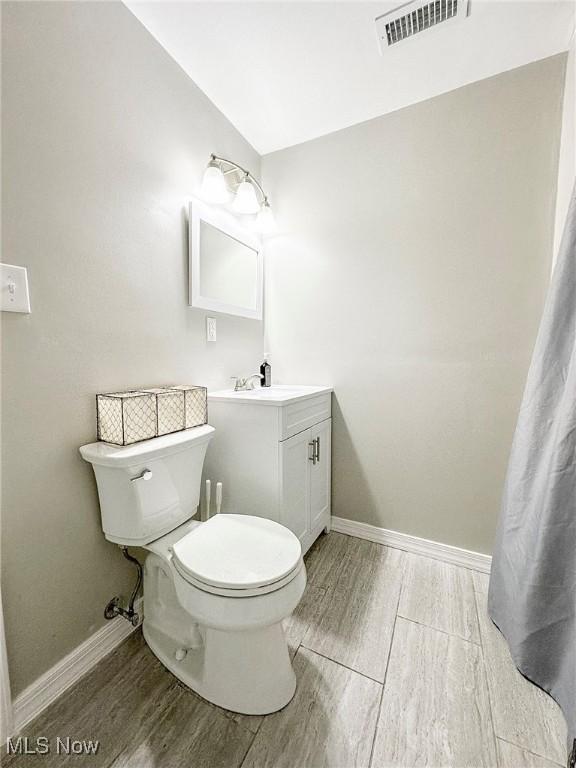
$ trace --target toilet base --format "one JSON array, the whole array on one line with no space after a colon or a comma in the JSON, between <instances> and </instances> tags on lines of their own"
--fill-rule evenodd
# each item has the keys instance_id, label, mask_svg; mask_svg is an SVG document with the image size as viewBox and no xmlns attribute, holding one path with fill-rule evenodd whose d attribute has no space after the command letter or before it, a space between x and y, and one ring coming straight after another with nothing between
<instances>
[{"instance_id":1,"label":"toilet base","mask_svg":"<svg viewBox=\"0 0 576 768\"><path fill-rule=\"evenodd\" d=\"M263 715L272 713L286 706L294 695L296 688L296 679L289 656L287 643L281 622L262 628L234 632L201 627L199 634L199 648L188 648L183 659L177 660L176 653L182 646L145 618L143 624L143 634L148 645L159 660L182 682L209 702L228 710L246 715Z\"/></svg>"}]
</instances>

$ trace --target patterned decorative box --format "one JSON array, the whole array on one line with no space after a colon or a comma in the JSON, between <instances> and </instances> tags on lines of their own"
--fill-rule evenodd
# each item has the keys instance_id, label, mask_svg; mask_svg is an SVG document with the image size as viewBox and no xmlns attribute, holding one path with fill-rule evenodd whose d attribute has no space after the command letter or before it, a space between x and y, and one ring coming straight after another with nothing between
<instances>
[{"instance_id":1,"label":"patterned decorative box","mask_svg":"<svg viewBox=\"0 0 576 768\"><path fill-rule=\"evenodd\" d=\"M154 395L156 402L157 426L156 435L160 436L185 429L185 397L184 392L169 388L154 388L141 391Z\"/></svg>"},{"instance_id":2,"label":"patterned decorative box","mask_svg":"<svg viewBox=\"0 0 576 768\"><path fill-rule=\"evenodd\" d=\"M184 392L185 400L185 428L190 428L206 424L208 420L207 409L207 387L188 385L176 385L170 389Z\"/></svg>"},{"instance_id":3,"label":"patterned decorative box","mask_svg":"<svg viewBox=\"0 0 576 768\"><path fill-rule=\"evenodd\" d=\"M97 395L97 439L106 442L118 445L127 445L159 436L207 424L207 391L205 387L190 385L175 385L175 386L144 389L126 392Z\"/></svg>"},{"instance_id":4,"label":"patterned decorative box","mask_svg":"<svg viewBox=\"0 0 576 768\"><path fill-rule=\"evenodd\" d=\"M156 412L156 399L153 394L136 391L131 392L104 394L97 395L97 439L119 445L126 445L143 440L149 439L156 436L157 423Z\"/></svg>"}]
</instances>

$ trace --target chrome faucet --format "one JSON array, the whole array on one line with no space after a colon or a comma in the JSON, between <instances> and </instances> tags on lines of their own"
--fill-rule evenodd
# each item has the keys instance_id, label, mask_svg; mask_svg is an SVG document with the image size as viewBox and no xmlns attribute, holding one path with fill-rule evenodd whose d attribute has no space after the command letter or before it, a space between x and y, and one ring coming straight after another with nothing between
<instances>
[{"instance_id":1,"label":"chrome faucet","mask_svg":"<svg viewBox=\"0 0 576 768\"><path fill-rule=\"evenodd\" d=\"M235 381L234 390L235 392L240 391L246 391L254 389L254 379L257 378L261 381L262 377L260 373L256 373L246 377L240 377L234 376L230 377Z\"/></svg>"}]
</instances>

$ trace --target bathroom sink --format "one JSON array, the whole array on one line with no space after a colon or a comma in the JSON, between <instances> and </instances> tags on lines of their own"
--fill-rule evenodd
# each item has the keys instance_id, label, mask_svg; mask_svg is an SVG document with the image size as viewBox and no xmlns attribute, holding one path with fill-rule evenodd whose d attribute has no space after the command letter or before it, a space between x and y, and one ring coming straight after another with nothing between
<instances>
[{"instance_id":1,"label":"bathroom sink","mask_svg":"<svg viewBox=\"0 0 576 768\"><path fill-rule=\"evenodd\" d=\"M233 389L210 392L207 398L211 400L256 403L274 405L283 405L331 392L333 387L325 386L295 385L274 385L270 387L257 387L252 390L233 391Z\"/></svg>"}]
</instances>

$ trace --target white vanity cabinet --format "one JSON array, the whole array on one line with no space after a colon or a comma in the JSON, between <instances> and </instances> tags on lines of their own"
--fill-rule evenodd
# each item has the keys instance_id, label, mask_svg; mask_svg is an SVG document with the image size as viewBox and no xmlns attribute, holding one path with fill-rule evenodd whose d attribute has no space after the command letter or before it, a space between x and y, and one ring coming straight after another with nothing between
<instances>
[{"instance_id":1,"label":"white vanity cabinet","mask_svg":"<svg viewBox=\"0 0 576 768\"><path fill-rule=\"evenodd\" d=\"M321 531L330 527L331 441L331 387L276 386L244 392L227 391L208 393L208 421L216 430L206 456L204 476L212 481L212 498L216 482L223 482L223 497L222 512L257 515L282 523L298 535L305 553Z\"/></svg>"}]
</instances>

